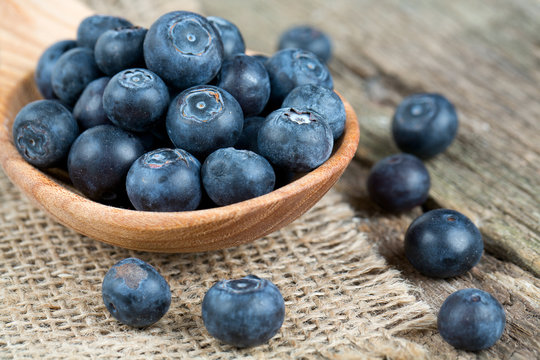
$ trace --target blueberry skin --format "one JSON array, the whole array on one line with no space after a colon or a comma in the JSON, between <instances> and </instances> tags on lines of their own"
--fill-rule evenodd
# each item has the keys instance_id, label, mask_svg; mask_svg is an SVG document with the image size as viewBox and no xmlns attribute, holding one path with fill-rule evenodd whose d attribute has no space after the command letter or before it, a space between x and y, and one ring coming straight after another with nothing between
<instances>
[{"instance_id":1,"label":"blueberry skin","mask_svg":"<svg viewBox=\"0 0 540 360\"><path fill-rule=\"evenodd\" d=\"M444 151L452 142L456 135L458 127L458 120L455 108L446 98L438 94L416 94L406 98L399 104L393 117L392 126L392 132L394 140L399 148L404 152L410 153L422 158L427 158L432 157Z\"/></svg>"},{"instance_id":2,"label":"blueberry skin","mask_svg":"<svg viewBox=\"0 0 540 360\"><path fill-rule=\"evenodd\" d=\"M260 61L244 54L237 54L228 58L224 61L220 72L218 76L218 80L217 86L229 92L238 102L242 108L244 116L253 116L262 112L269 98L271 89L268 73Z\"/></svg>"},{"instance_id":3,"label":"blueberry skin","mask_svg":"<svg viewBox=\"0 0 540 360\"><path fill-rule=\"evenodd\" d=\"M103 280L102 287L102 295L103 301L107 309L117 320L126 325L139 328L150 326L163 317L169 309L171 301L171 293L170 288L163 276L158 273L156 269L147 263L137 258L127 258L117 263L108 271Z\"/></svg>"},{"instance_id":4,"label":"blueberry skin","mask_svg":"<svg viewBox=\"0 0 540 360\"><path fill-rule=\"evenodd\" d=\"M332 53L332 43L329 37L321 31L309 25L304 25L302 26L297 26L289 29L280 36L278 48L280 50L288 48L297 48L312 52L324 63L326 63L330 60Z\"/></svg>"},{"instance_id":5,"label":"blueberry skin","mask_svg":"<svg viewBox=\"0 0 540 360\"><path fill-rule=\"evenodd\" d=\"M183 149L197 156L204 156L220 148L234 146L241 134L244 120L241 107L231 94L220 88L208 85L203 85L190 88L179 94L171 103L167 114L166 123L168 135L175 146Z\"/></svg>"},{"instance_id":6,"label":"blueberry skin","mask_svg":"<svg viewBox=\"0 0 540 360\"><path fill-rule=\"evenodd\" d=\"M39 59L34 76L36 84L40 92L45 99L55 99L57 98L52 88L51 77L54 66L59 58L67 51L76 47L77 45L76 41L72 40L63 40L55 43L45 50Z\"/></svg>"},{"instance_id":7,"label":"blueberry skin","mask_svg":"<svg viewBox=\"0 0 540 360\"><path fill-rule=\"evenodd\" d=\"M424 213L412 222L405 235L405 254L412 265L424 275L439 278L447 278L463 274L477 264L481 257L483 250L483 243L481 235L478 229L471 220L457 211L446 209L438 209Z\"/></svg>"},{"instance_id":8,"label":"blueberry skin","mask_svg":"<svg viewBox=\"0 0 540 360\"><path fill-rule=\"evenodd\" d=\"M230 147L226 148L218 149L207 157L202 166L201 172L202 182L206 192L213 202L220 206L223 206L257 197L269 193L274 189L276 179L274 171L269 162L263 157L249 150L238 150Z\"/></svg>"},{"instance_id":9,"label":"blueberry skin","mask_svg":"<svg viewBox=\"0 0 540 360\"><path fill-rule=\"evenodd\" d=\"M79 25L77 32L77 42L79 47L85 47L93 50L97 41L101 34L108 30L123 27L130 27L134 25L124 18L104 15L93 15L84 19Z\"/></svg>"},{"instance_id":10,"label":"blueberry skin","mask_svg":"<svg viewBox=\"0 0 540 360\"><path fill-rule=\"evenodd\" d=\"M164 15L151 25L144 40L144 56L147 67L161 77L167 84L183 90L192 86L208 83L217 75L223 60L223 45L219 35L210 22L200 15L184 11L174 11Z\"/></svg>"},{"instance_id":11,"label":"blueberry skin","mask_svg":"<svg viewBox=\"0 0 540 360\"><path fill-rule=\"evenodd\" d=\"M90 199L106 203L112 203L125 197L125 178L133 162L144 153L144 148L137 136L112 125L99 125L83 132L74 142L70 150L68 158L68 170L70 178L74 186Z\"/></svg>"},{"instance_id":12,"label":"blueberry skin","mask_svg":"<svg viewBox=\"0 0 540 360\"><path fill-rule=\"evenodd\" d=\"M126 185L128 196L135 209L145 211L184 211L196 209L200 203L201 197L200 163L197 159L187 152L181 149L170 149L162 148L144 154L135 161L127 174Z\"/></svg>"},{"instance_id":13,"label":"blueberry skin","mask_svg":"<svg viewBox=\"0 0 540 360\"><path fill-rule=\"evenodd\" d=\"M257 55L251 55L251 57L256 59L260 61L263 65L265 65L269 58L268 56L260 54L255 54Z\"/></svg>"},{"instance_id":14,"label":"blueberry skin","mask_svg":"<svg viewBox=\"0 0 540 360\"><path fill-rule=\"evenodd\" d=\"M222 41L224 52L224 57L226 58L238 53L245 53L245 45L244 40L237 26L227 20L220 17L210 16L206 18L215 28L219 34Z\"/></svg>"},{"instance_id":15,"label":"blueberry skin","mask_svg":"<svg viewBox=\"0 0 540 360\"><path fill-rule=\"evenodd\" d=\"M168 89L165 83L154 73L146 69L138 68L123 70L114 76L109 82L104 91L103 98L103 105L105 112L112 123L126 130L138 132L146 131L155 126L167 109L170 101Z\"/></svg>"},{"instance_id":16,"label":"blueberry skin","mask_svg":"<svg viewBox=\"0 0 540 360\"><path fill-rule=\"evenodd\" d=\"M430 185L430 177L428 171L421 160L410 154L394 154L383 159L376 163L371 170L367 182L367 188L371 199L381 207L386 210L392 212L400 212L409 210L425 202L428 196Z\"/></svg>"},{"instance_id":17,"label":"blueberry skin","mask_svg":"<svg viewBox=\"0 0 540 360\"><path fill-rule=\"evenodd\" d=\"M258 146L260 154L269 160L272 164L293 172L306 172L314 169L323 163L330 157L333 145L332 131L326 121L318 113L305 109L283 108L270 113L258 131Z\"/></svg>"},{"instance_id":18,"label":"blueberry skin","mask_svg":"<svg viewBox=\"0 0 540 360\"><path fill-rule=\"evenodd\" d=\"M113 76L124 69L145 67L143 49L143 42L148 29L137 27L128 27L126 28L119 28L108 30L101 34L97 41L94 49L95 59L98 66L102 72L110 76Z\"/></svg>"},{"instance_id":19,"label":"blueberry skin","mask_svg":"<svg viewBox=\"0 0 540 360\"><path fill-rule=\"evenodd\" d=\"M437 322L439 332L443 339L455 348L470 351L477 351L486 349L492 346L501 336L505 328L506 318L505 312L502 306L490 293L474 288L469 288L456 291L447 298L440 309Z\"/></svg>"},{"instance_id":20,"label":"blueberry skin","mask_svg":"<svg viewBox=\"0 0 540 360\"><path fill-rule=\"evenodd\" d=\"M249 275L241 279L220 281L211 287L205 295L202 305L202 315L204 324L210 335L228 344L238 347L250 347L264 344L278 332L282 325L285 313L284 300L278 288L271 282L253 275Z\"/></svg>"},{"instance_id":21,"label":"blueberry skin","mask_svg":"<svg viewBox=\"0 0 540 360\"><path fill-rule=\"evenodd\" d=\"M240 137L237 142L234 146L237 149L245 150L249 150L259 154L258 145L258 133L260 128L265 121L265 117L255 116L253 117L248 117L244 119L244 123L242 132Z\"/></svg>"},{"instance_id":22,"label":"blueberry skin","mask_svg":"<svg viewBox=\"0 0 540 360\"><path fill-rule=\"evenodd\" d=\"M283 101L290 91L299 86L309 84L317 85L325 87L329 89L333 89L333 79L328 69L313 53L299 49L285 49L277 52L267 61L266 66L269 75L271 86L271 103L281 105Z\"/></svg>"},{"instance_id":23,"label":"blueberry skin","mask_svg":"<svg viewBox=\"0 0 540 360\"><path fill-rule=\"evenodd\" d=\"M88 84L77 101L73 109L73 116L77 121L81 130L82 131L95 126L105 124L112 124L108 118L103 108L103 104L102 99L104 90L110 79L107 77L103 77L95 80Z\"/></svg>"},{"instance_id":24,"label":"blueberry skin","mask_svg":"<svg viewBox=\"0 0 540 360\"><path fill-rule=\"evenodd\" d=\"M303 85L294 89L288 94L281 107L294 107L307 108L321 114L327 121L333 133L334 140L338 139L343 133L345 127L346 117L345 107L340 97L334 91L320 86L312 85Z\"/></svg>"},{"instance_id":25,"label":"blueberry skin","mask_svg":"<svg viewBox=\"0 0 540 360\"><path fill-rule=\"evenodd\" d=\"M76 101L82 92L90 82L98 78L102 75L95 62L92 50L85 48L78 47L67 51L61 56L55 64L51 76L51 82L54 93L61 101L69 105L73 105Z\"/></svg>"},{"instance_id":26,"label":"blueberry skin","mask_svg":"<svg viewBox=\"0 0 540 360\"><path fill-rule=\"evenodd\" d=\"M53 100L38 100L28 104L21 109L15 118L12 129L13 140L16 148L22 157L31 164L39 168L46 168L58 165L68 154L70 147L77 137L79 133L77 123L69 110L57 101Z\"/></svg>"}]
</instances>

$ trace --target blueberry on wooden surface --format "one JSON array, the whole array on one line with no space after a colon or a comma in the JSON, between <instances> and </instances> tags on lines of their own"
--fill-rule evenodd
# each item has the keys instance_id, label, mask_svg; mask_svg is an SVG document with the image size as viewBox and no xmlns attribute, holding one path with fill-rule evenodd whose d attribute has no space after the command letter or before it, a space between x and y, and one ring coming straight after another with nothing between
<instances>
[{"instance_id":1,"label":"blueberry on wooden surface","mask_svg":"<svg viewBox=\"0 0 540 360\"><path fill-rule=\"evenodd\" d=\"M219 34L223 45L224 53L225 58L233 55L239 53L245 53L245 45L244 40L239 30L236 25L225 19L220 17L214 16L210 16L205 18L215 27Z\"/></svg>"},{"instance_id":2,"label":"blueberry on wooden surface","mask_svg":"<svg viewBox=\"0 0 540 360\"><path fill-rule=\"evenodd\" d=\"M36 84L40 92L45 99L56 99L57 97L52 88L51 77L54 66L59 58L67 51L78 46L75 40L63 40L55 43L46 49L40 57L36 69L34 76Z\"/></svg>"},{"instance_id":3,"label":"blueberry on wooden surface","mask_svg":"<svg viewBox=\"0 0 540 360\"><path fill-rule=\"evenodd\" d=\"M280 50L288 48L297 48L312 52L324 63L326 63L330 60L332 53L332 44L330 38L320 30L308 25L302 25L293 27L287 30L280 36L278 48Z\"/></svg>"},{"instance_id":4,"label":"blueberry on wooden surface","mask_svg":"<svg viewBox=\"0 0 540 360\"><path fill-rule=\"evenodd\" d=\"M108 124L112 124L105 112L103 108L103 95L105 88L111 78L105 77L94 80L88 84L75 104L73 111L73 116L77 121L82 132L83 130L99 125Z\"/></svg>"},{"instance_id":5,"label":"blueberry on wooden surface","mask_svg":"<svg viewBox=\"0 0 540 360\"><path fill-rule=\"evenodd\" d=\"M84 19L79 25L77 31L77 42L79 47L84 47L93 50L97 41L101 34L108 30L123 27L129 27L134 25L124 18L106 15L93 15Z\"/></svg>"},{"instance_id":6,"label":"blueberry on wooden surface","mask_svg":"<svg viewBox=\"0 0 540 360\"><path fill-rule=\"evenodd\" d=\"M143 42L148 29L137 27L126 27L108 30L101 34L97 41L94 49L94 53L97 66L101 69L101 71L109 76L113 76L124 69L145 67L143 49Z\"/></svg>"}]
</instances>

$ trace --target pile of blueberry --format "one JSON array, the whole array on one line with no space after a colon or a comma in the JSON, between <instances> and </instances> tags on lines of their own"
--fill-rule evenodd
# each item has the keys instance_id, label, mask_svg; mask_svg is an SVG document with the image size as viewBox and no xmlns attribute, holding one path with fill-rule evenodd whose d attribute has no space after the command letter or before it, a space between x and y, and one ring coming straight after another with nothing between
<instances>
[{"instance_id":1,"label":"pile of blueberry","mask_svg":"<svg viewBox=\"0 0 540 360\"><path fill-rule=\"evenodd\" d=\"M93 201L144 211L184 211L231 204L266 194L293 178L293 174L309 172L324 163L331 155L335 141L343 134L346 117L343 102L333 90L333 81L325 62L330 58L331 46L328 36L308 27L298 27L284 34L278 51L271 57L246 55L244 41L237 26L219 17L204 17L191 12L175 11L160 16L147 30L119 17L96 15L84 19L78 27L76 40L66 40L55 43L42 54L35 73L36 84L45 99L29 103L17 115L13 125L13 141L22 157L37 168L65 167L75 188Z\"/></svg>"}]
</instances>

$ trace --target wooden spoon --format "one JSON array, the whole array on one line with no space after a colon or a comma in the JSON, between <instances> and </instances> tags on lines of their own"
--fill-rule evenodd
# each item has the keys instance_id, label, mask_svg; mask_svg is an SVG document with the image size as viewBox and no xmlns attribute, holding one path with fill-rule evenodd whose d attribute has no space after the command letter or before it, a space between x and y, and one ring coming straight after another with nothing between
<instances>
[{"instance_id":1,"label":"wooden spoon","mask_svg":"<svg viewBox=\"0 0 540 360\"><path fill-rule=\"evenodd\" d=\"M345 133L334 147L334 152L330 159L318 168L287 185L261 197L227 206L204 210L162 213L127 210L99 204L80 195L59 177L39 170L24 161L13 145L11 131L13 120L19 110L27 103L41 98L33 81L33 73L38 58L45 48L61 39L75 38L76 28L82 19L91 14L90 10L77 2L54 0L44 2L37 0L25 1L23 6L16 0L2 0L3 21L0 26L0 150L0 163L10 180L31 200L56 220L82 234L107 243L130 249L159 252L190 252L211 250L235 246L257 239L290 223L308 210L328 191L341 175L355 154L359 138L359 128L356 116L350 104L344 100L347 117Z\"/></svg>"}]
</instances>

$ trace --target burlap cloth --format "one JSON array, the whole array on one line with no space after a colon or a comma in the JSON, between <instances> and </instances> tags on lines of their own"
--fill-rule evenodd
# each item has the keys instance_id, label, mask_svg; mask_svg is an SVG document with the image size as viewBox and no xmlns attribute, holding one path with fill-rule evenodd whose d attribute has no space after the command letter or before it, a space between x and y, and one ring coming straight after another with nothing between
<instances>
[{"instance_id":1,"label":"burlap cloth","mask_svg":"<svg viewBox=\"0 0 540 360\"><path fill-rule=\"evenodd\" d=\"M308 213L287 227L253 243L227 250L194 254L162 254L140 253L113 247L85 237L53 221L21 195L0 169L0 358L200 358L219 359L253 358L362 358L418 359L427 356L424 348L402 337L408 332L434 326L433 314L427 305L415 298L412 287L378 255L373 245L359 229L359 222L351 208L334 189ZM201 315L201 301L207 289L218 280L241 277L249 273L272 280L282 292L286 306L286 315L282 329L267 345L240 350L221 343L209 336L203 325ZM108 269L116 262L128 256L136 256L152 264L169 282L172 292L172 302L169 312L155 325L143 330L133 329L118 323L107 311L101 299L101 282ZM128 17L129 2L105 3L93 0L91 4L103 12L105 7L117 7L118 13ZM151 20L168 8L170 2L162 1L151 10L136 14L135 21L145 16Z\"/></svg>"}]
</instances>

